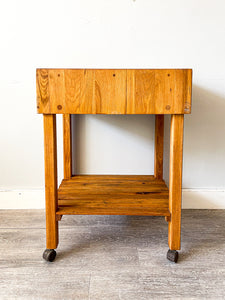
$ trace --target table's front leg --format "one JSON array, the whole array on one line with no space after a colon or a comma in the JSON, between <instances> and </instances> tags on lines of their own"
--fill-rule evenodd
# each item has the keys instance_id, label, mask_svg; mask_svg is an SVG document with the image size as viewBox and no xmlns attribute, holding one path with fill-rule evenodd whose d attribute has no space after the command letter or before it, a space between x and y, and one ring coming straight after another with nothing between
<instances>
[{"instance_id":1,"label":"table's front leg","mask_svg":"<svg viewBox=\"0 0 225 300\"><path fill-rule=\"evenodd\" d=\"M45 184L46 216L46 249L43 256L47 261L53 261L55 257L56 253L53 249L57 248L58 242L58 222L56 219L56 212L58 207L57 188L57 154L56 131L56 115L48 114L43 114L44 122L44 143L45 165Z\"/></svg>"},{"instance_id":2,"label":"table's front leg","mask_svg":"<svg viewBox=\"0 0 225 300\"><path fill-rule=\"evenodd\" d=\"M181 210L182 188L182 171L183 149L183 130L184 114L177 115L173 114L175 115L171 115L170 141L170 158L169 181L169 208L171 215L168 225L168 242L170 250L168 251L168 255L171 255L172 260L174 256L174 261L176 261L178 257L178 253L173 250L180 250L181 220Z\"/></svg>"}]
</instances>

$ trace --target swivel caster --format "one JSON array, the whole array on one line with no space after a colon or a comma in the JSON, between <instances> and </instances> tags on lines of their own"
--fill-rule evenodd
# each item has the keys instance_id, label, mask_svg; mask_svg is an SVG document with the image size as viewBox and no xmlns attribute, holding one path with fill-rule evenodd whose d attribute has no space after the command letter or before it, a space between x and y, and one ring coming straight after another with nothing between
<instances>
[{"instance_id":1,"label":"swivel caster","mask_svg":"<svg viewBox=\"0 0 225 300\"><path fill-rule=\"evenodd\" d=\"M43 253L43 257L46 261L53 262L56 256L56 251L53 249L46 249Z\"/></svg>"},{"instance_id":2,"label":"swivel caster","mask_svg":"<svg viewBox=\"0 0 225 300\"><path fill-rule=\"evenodd\" d=\"M167 259L173 262L177 263L178 259L178 252L175 250L171 250L169 249L167 253Z\"/></svg>"}]
</instances>

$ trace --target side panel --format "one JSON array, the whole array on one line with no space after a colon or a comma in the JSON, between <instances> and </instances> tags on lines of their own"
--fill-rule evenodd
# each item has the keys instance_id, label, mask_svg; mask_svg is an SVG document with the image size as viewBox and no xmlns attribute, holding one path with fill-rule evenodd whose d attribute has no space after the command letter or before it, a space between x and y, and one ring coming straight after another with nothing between
<instances>
[{"instance_id":1,"label":"side panel","mask_svg":"<svg viewBox=\"0 0 225 300\"><path fill-rule=\"evenodd\" d=\"M91 69L37 69L37 105L38 113L53 114L184 114L191 113L192 70L186 69L135 70Z\"/></svg>"}]
</instances>

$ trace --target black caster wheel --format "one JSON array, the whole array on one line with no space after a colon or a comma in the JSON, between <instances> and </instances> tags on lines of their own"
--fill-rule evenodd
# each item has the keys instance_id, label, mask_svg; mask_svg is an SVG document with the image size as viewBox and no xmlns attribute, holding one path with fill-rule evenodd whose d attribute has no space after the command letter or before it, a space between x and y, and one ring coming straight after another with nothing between
<instances>
[{"instance_id":1,"label":"black caster wheel","mask_svg":"<svg viewBox=\"0 0 225 300\"><path fill-rule=\"evenodd\" d=\"M167 259L173 262L177 263L178 259L178 252L175 250L171 250L169 249L167 253Z\"/></svg>"},{"instance_id":2,"label":"black caster wheel","mask_svg":"<svg viewBox=\"0 0 225 300\"><path fill-rule=\"evenodd\" d=\"M56 251L53 249L46 249L43 254L43 257L46 261L53 262L56 256Z\"/></svg>"}]
</instances>

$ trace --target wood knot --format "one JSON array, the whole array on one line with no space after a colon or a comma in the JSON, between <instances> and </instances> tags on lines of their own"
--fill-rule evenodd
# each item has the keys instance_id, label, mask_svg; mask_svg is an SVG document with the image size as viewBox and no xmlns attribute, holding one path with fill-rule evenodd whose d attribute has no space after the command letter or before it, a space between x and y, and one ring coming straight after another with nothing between
<instances>
[{"instance_id":1,"label":"wood knot","mask_svg":"<svg viewBox=\"0 0 225 300\"><path fill-rule=\"evenodd\" d=\"M59 104L57 107L58 110L61 110L62 108L61 104L60 106Z\"/></svg>"},{"instance_id":2,"label":"wood knot","mask_svg":"<svg viewBox=\"0 0 225 300\"><path fill-rule=\"evenodd\" d=\"M185 112L189 112L191 107L190 103L186 102L185 101L184 110Z\"/></svg>"},{"instance_id":3,"label":"wood knot","mask_svg":"<svg viewBox=\"0 0 225 300\"><path fill-rule=\"evenodd\" d=\"M113 74L113 77L117 76L115 75L117 74Z\"/></svg>"},{"instance_id":4,"label":"wood knot","mask_svg":"<svg viewBox=\"0 0 225 300\"><path fill-rule=\"evenodd\" d=\"M58 74L58 77L60 77L60 74Z\"/></svg>"},{"instance_id":5,"label":"wood knot","mask_svg":"<svg viewBox=\"0 0 225 300\"><path fill-rule=\"evenodd\" d=\"M168 78L170 75L171 74L168 74Z\"/></svg>"},{"instance_id":6,"label":"wood knot","mask_svg":"<svg viewBox=\"0 0 225 300\"><path fill-rule=\"evenodd\" d=\"M150 194L150 192L136 192L136 194Z\"/></svg>"},{"instance_id":7,"label":"wood knot","mask_svg":"<svg viewBox=\"0 0 225 300\"><path fill-rule=\"evenodd\" d=\"M171 106L170 105L166 105L166 110L170 110Z\"/></svg>"}]
</instances>

